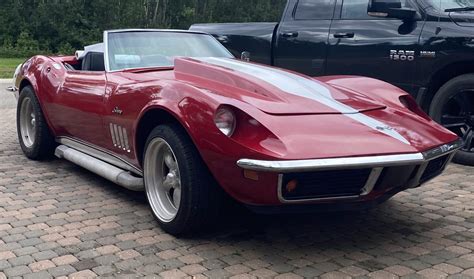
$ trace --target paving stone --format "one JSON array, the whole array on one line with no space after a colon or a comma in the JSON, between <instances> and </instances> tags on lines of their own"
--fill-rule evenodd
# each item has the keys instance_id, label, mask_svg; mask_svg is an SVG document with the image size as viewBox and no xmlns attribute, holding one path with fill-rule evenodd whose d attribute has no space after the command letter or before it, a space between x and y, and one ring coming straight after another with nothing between
<instances>
[{"instance_id":1,"label":"paving stone","mask_svg":"<svg viewBox=\"0 0 474 279\"><path fill-rule=\"evenodd\" d=\"M48 260L43 260L41 261L35 262L30 264L29 267L33 272L37 272L51 268L55 267L56 266L52 261Z\"/></svg>"},{"instance_id":2,"label":"paving stone","mask_svg":"<svg viewBox=\"0 0 474 279\"><path fill-rule=\"evenodd\" d=\"M93 271L94 272L100 276L100 275L111 274L115 272L116 270L116 268L110 265L100 265L102 266L98 266L92 269Z\"/></svg>"},{"instance_id":3,"label":"paving stone","mask_svg":"<svg viewBox=\"0 0 474 279\"><path fill-rule=\"evenodd\" d=\"M86 260L81 260L71 264L75 269L79 271L86 270L90 270L98 266L99 264L93 259L84 259Z\"/></svg>"},{"instance_id":4,"label":"paving stone","mask_svg":"<svg viewBox=\"0 0 474 279\"><path fill-rule=\"evenodd\" d=\"M95 278L98 276L93 271L89 270L83 270L69 275L69 278L74 279L74 278L78 279L89 278Z\"/></svg>"},{"instance_id":5,"label":"paving stone","mask_svg":"<svg viewBox=\"0 0 474 279\"><path fill-rule=\"evenodd\" d=\"M444 263L443 263L433 266L433 268L441 271L448 274L454 274L459 273L463 271L463 269L456 266Z\"/></svg>"},{"instance_id":6,"label":"paving stone","mask_svg":"<svg viewBox=\"0 0 474 279\"><path fill-rule=\"evenodd\" d=\"M36 247L34 247L28 246L30 247L26 247L15 250L13 252L18 256L30 255L39 251L38 250Z\"/></svg>"},{"instance_id":7,"label":"paving stone","mask_svg":"<svg viewBox=\"0 0 474 279\"><path fill-rule=\"evenodd\" d=\"M22 277L25 279L46 279L53 278L53 276L46 271L41 271L39 272L38 272L27 274Z\"/></svg>"},{"instance_id":8,"label":"paving stone","mask_svg":"<svg viewBox=\"0 0 474 279\"><path fill-rule=\"evenodd\" d=\"M52 259L52 262L56 264L58 266L65 265L69 265L73 263L78 262L78 259L72 255L66 255L58 257Z\"/></svg>"},{"instance_id":9,"label":"paving stone","mask_svg":"<svg viewBox=\"0 0 474 279\"><path fill-rule=\"evenodd\" d=\"M32 254L32 256L34 259L39 261L44 260L48 260L54 258L58 256L55 252L50 250L45 250L47 251L42 251Z\"/></svg>"},{"instance_id":10,"label":"paving stone","mask_svg":"<svg viewBox=\"0 0 474 279\"><path fill-rule=\"evenodd\" d=\"M328 272L322 275L321 276L322 279L348 279L352 278L348 275L344 273L337 271L330 271L332 272Z\"/></svg>"},{"instance_id":11,"label":"paving stone","mask_svg":"<svg viewBox=\"0 0 474 279\"><path fill-rule=\"evenodd\" d=\"M34 258L28 255L24 255L26 256L23 256L12 258L8 260L12 266L16 266L27 265L35 261Z\"/></svg>"},{"instance_id":12,"label":"paving stone","mask_svg":"<svg viewBox=\"0 0 474 279\"><path fill-rule=\"evenodd\" d=\"M189 275L194 275L202 273L208 270L203 266L199 264L192 264L190 265L184 266L179 269Z\"/></svg>"},{"instance_id":13,"label":"paving stone","mask_svg":"<svg viewBox=\"0 0 474 279\"><path fill-rule=\"evenodd\" d=\"M17 257L16 256L13 252L9 251L3 251L5 252L0 252L0 260L5 260L13 258Z\"/></svg>"},{"instance_id":14,"label":"paving stone","mask_svg":"<svg viewBox=\"0 0 474 279\"><path fill-rule=\"evenodd\" d=\"M420 271L417 273L427 278L445 278L449 275L448 274L438 270L432 268L428 268Z\"/></svg>"},{"instance_id":15,"label":"paving stone","mask_svg":"<svg viewBox=\"0 0 474 279\"><path fill-rule=\"evenodd\" d=\"M31 271L27 266L23 265L24 266L17 266L5 269L4 271L3 269L4 274L9 278L11 277L22 276L26 274L31 273Z\"/></svg>"},{"instance_id":16,"label":"paving stone","mask_svg":"<svg viewBox=\"0 0 474 279\"><path fill-rule=\"evenodd\" d=\"M12 266L11 265L7 260L6 260L0 260L0 270L4 270Z\"/></svg>"},{"instance_id":17,"label":"paving stone","mask_svg":"<svg viewBox=\"0 0 474 279\"><path fill-rule=\"evenodd\" d=\"M120 259L125 260L131 259L134 258L139 257L141 254L134 250L130 250L132 249L129 250L121 251L116 254Z\"/></svg>"},{"instance_id":18,"label":"paving stone","mask_svg":"<svg viewBox=\"0 0 474 279\"><path fill-rule=\"evenodd\" d=\"M232 274L223 269L212 269L214 270L209 270L204 272L203 274L209 278L214 279L230 277L231 275Z\"/></svg>"},{"instance_id":19,"label":"paving stone","mask_svg":"<svg viewBox=\"0 0 474 279\"><path fill-rule=\"evenodd\" d=\"M66 276L76 272L76 271L72 266L68 265L61 265L63 266L54 267L47 270L52 276L57 277L62 276Z\"/></svg>"}]
</instances>

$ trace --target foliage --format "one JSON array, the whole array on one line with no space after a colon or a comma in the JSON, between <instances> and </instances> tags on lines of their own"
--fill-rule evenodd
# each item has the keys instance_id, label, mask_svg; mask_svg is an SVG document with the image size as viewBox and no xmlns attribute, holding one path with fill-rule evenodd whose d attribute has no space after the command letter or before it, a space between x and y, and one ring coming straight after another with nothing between
<instances>
[{"instance_id":1,"label":"foliage","mask_svg":"<svg viewBox=\"0 0 474 279\"><path fill-rule=\"evenodd\" d=\"M5 78L11 79L15 70L17 66L25 61L25 59L17 58L0 58L0 79Z\"/></svg>"},{"instance_id":2,"label":"foliage","mask_svg":"<svg viewBox=\"0 0 474 279\"><path fill-rule=\"evenodd\" d=\"M192 23L215 22L277 21L278 21L287 0L0 0L0 57L28 56L33 53L70 53L75 49L80 49L85 45L91 44L102 40L102 31L112 29L135 28L168 28L187 29Z\"/></svg>"}]
</instances>

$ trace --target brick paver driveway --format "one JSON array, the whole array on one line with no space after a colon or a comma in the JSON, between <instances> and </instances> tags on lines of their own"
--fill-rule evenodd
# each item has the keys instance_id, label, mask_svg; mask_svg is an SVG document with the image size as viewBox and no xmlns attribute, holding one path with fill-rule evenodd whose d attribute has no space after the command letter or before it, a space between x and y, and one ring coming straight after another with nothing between
<instances>
[{"instance_id":1,"label":"brick paver driveway","mask_svg":"<svg viewBox=\"0 0 474 279\"><path fill-rule=\"evenodd\" d=\"M367 277L381 278L412 277L441 278L451 276L455 278L467 278L474 275L474 168L452 165L446 174L420 189L412 190L399 194L390 201L373 210L355 213L323 213L300 216L257 216L240 211L226 217L214 231L191 239L176 239L160 230L150 213L144 195L127 191L65 161L32 162L24 157L17 142L15 127L15 108L0 108L0 278L8 277L43 278L63 276L80 277L155 277L176 278L180 277L245 278L275 277L282 278L320 277L324 278ZM0 91L0 103L10 98L10 94Z\"/></svg>"}]
</instances>

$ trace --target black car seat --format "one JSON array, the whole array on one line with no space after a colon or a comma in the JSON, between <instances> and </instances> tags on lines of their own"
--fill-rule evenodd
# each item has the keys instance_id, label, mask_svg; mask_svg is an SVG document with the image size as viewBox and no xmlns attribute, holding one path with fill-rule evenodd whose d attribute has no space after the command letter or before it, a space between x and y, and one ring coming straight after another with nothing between
<instances>
[{"instance_id":1,"label":"black car seat","mask_svg":"<svg viewBox=\"0 0 474 279\"><path fill-rule=\"evenodd\" d=\"M100 52L88 52L84 58L83 57L82 66L82 70L85 71L105 71L104 58L104 54Z\"/></svg>"}]
</instances>

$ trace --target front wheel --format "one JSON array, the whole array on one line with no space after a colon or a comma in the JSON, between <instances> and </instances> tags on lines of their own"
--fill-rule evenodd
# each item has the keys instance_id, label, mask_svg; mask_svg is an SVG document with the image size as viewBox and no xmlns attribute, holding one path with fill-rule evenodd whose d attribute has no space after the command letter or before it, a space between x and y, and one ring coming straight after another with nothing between
<instances>
[{"instance_id":1,"label":"front wheel","mask_svg":"<svg viewBox=\"0 0 474 279\"><path fill-rule=\"evenodd\" d=\"M23 152L29 159L36 160L44 159L52 155L55 143L41 108L38 100L32 87L27 86L21 90L19 97L17 108L17 131L20 144Z\"/></svg>"},{"instance_id":2,"label":"front wheel","mask_svg":"<svg viewBox=\"0 0 474 279\"><path fill-rule=\"evenodd\" d=\"M470 165L474 165L474 139L473 141L474 132L474 74L466 74L457 77L449 81L439 89L432 102L430 109L430 116L436 121L448 129L455 133L464 140L465 146L454 156L454 161L461 164Z\"/></svg>"},{"instance_id":3,"label":"front wheel","mask_svg":"<svg viewBox=\"0 0 474 279\"><path fill-rule=\"evenodd\" d=\"M186 234L198 230L202 230L213 221L218 214L222 199L219 189L189 137L179 125L162 125L155 128L150 134L147 140L144 157L144 178L147 197L153 213L163 229L167 232L176 235Z\"/></svg>"}]
</instances>

